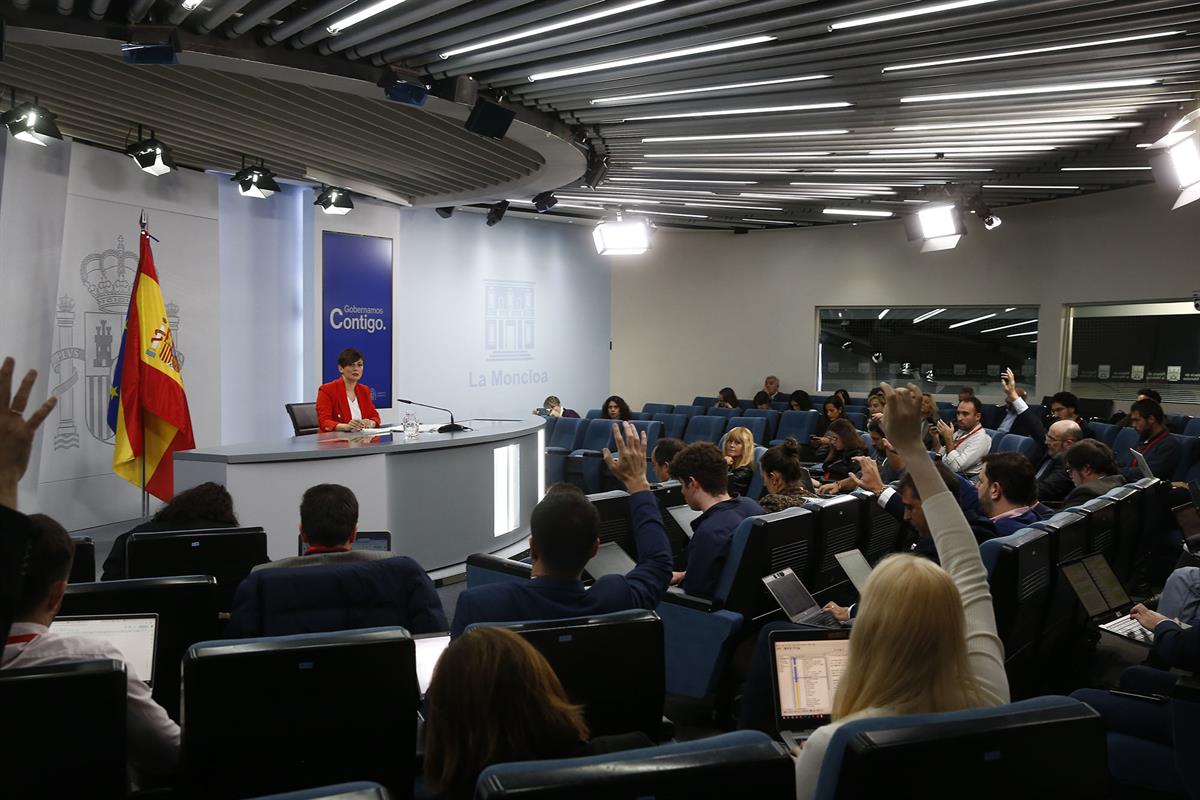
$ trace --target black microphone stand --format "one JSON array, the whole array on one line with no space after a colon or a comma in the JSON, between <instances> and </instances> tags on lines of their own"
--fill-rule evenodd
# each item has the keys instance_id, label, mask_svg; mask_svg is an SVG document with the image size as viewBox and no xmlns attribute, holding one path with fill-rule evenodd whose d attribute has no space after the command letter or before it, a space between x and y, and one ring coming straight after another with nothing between
<instances>
[{"instance_id":1,"label":"black microphone stand","mask_svg":"<svg viewBox=\"0 0 1200 800\"><path fill-rule=\"evenodd\" d=\"M450 416L450 423L440 426L437 431L439 433L449 433L467 431L471 429L454 422L454 414L448 409L417 402L407 399L397 398L397 401L402 403L447 412Z\"/></svg>"}]
</instances>

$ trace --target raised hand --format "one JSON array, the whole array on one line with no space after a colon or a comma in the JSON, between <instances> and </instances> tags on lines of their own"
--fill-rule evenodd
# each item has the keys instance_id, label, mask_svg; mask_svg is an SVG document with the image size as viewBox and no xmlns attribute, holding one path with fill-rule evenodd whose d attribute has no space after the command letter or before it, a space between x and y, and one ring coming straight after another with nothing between
<instances>
[{"instance_id":1,"label":"raised hand","mask_svg":"<svg viewBox=\"0 0 1200 800\"><path fill-rule=\"evenodd\" d=\"M625 421L620 426L616 423L612 424L613 437L617 447L617 458L615 462L608 448L603 449L602 454L613 475L622 481L629 493L649 490L649 484L646 475L646 434L638 432L631 422Z\"/></svg>"},{"instance_id":2,"label":"raised hand","mask_svg":"<svg viewBox=\"0 0 1200 800\"><path fill-rule=\"evenodd\" d=\"M11 393L15 362L11 357L6 357L0 367L0 505L16 509L16 487L27 468L31 453L33 439L37 429L56 405L57 399L51 395L27 420L23 416L37 375L36 371L30 370L24 377L15 395Z\"/></svg>"},{"instance_id":3,"label":"raised hand","mask_svg":"<svg viewBox=\"0 0 1200 800\"><path fill-rule=\"evenodd\" d=\"M1014 371L1010 368L1005 369L1001 376L1002 385L1008 402L1014 402L1019 396L1016 383Z\"/></svg>"},{"instance_id":4,"label":"raised hand","mask_svg":"<svg viewBox=\"0 0 1200 800\"><path fill-rule=\"evenodd\" d=\"M901 454L919 449L924 450L921 438L921 427L922 419L920 410L922 393L916 385L910 383L907 388L895 389L885 382L880 384L886 398L883 427L887 431L889 440Z\"/></svg>"}]
</instances>

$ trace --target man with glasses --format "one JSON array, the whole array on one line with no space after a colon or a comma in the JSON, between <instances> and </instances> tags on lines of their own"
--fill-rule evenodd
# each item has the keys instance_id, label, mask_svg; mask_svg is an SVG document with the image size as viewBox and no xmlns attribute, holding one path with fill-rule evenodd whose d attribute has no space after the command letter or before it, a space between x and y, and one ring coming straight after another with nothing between
<instances>
[{"instance_id":1,"label":"man with glasses","mask_svg":"<svg viewBox=\"0 0 1200 800\"><path fill-rule=\"evenodd\" d=\"M1083 438L1082 430L1077 423L1068 419L1059 419L1050 426L1044 441L1047 453L1035 470L1037 499L1042 502L1054 502L1063 500L1075 487L1064 459L1066 451Z\"/></svg>"},{"instance_id":2,"label":"man with glasses","mask_svg":"<svg viewBox=\"0 0 1200 800\"><path fill-rule=\"evenodd\" d=\"M1064 391L1055 394L1050 398L1049 409L1052 418L1056 420L1068 420L1074 422L1080 429L1082 433L1082 438L1094 438L1085 422L1078 414L1079 401L1076 395L1070 392Z\"/></svg>"}]
</instances>

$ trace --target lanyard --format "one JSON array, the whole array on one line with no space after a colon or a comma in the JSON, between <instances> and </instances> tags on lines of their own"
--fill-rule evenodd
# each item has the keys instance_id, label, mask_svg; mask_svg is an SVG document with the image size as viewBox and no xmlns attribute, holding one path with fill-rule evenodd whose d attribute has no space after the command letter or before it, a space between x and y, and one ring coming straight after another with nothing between
<instances>
[{"instance_id":1,"label":"lanyard","mask_svg":"<svg viewBox=\"0 0 1200 800\"><path fill-rule=\"evenodd\" d=\"M1169 434L1169 430L1164 429L1159 435L1152 440L1144 443L1137 451L1144 454L1150 449Z\"/></svg>"},{"instance_id":2,"label":"lanyard","mask_svg":"<svg viewBox=\"0 0 1200 800\"><path fill-rule=\"evenodd\" d=\"M6 644L9 645L26 643L36 638L40 634L36 633L27 633L29 634L13 635L7 637Z\"/></svg>"}]
</instances>

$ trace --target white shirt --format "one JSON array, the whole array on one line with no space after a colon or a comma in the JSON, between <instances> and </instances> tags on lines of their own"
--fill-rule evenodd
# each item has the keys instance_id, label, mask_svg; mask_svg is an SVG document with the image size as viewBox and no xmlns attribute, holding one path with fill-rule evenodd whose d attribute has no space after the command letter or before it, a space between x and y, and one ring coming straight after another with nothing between
<instances>
[{"instance_id":1,"label":"white shirt","mask_svg":"<svg viewBox=\"0 0 1200 800\"><path fill-rule=\"evenodd\" d=\"M1006 415L996 429L1006 433L1011 432L1011 428L1017 417L1028 409L1028 405L1024 398L1018 397L1010 404L1006 405Z\"/></svg>"},{"instance_id":2,"label":"white shirt","mask_svg":"<svg viewBox=\"0 0 1200 800\"><path fill-rule=\"evenodd\" d=\"M353 420L361 420L362 418L359 403L356 394L352 397L348 396L348 400L350 412L350 418Z\"/></svg>"},{"instance_id":3,"label":"white shirt","mask_svg":"<svg viewBox=\"0 0 1200 800\"><path fill-rule=\"evenodd\" d=\"M977 476L982 469L982 458L989 453L992 443L991 438L980 424L970 432L956 431L954 438L956 445L954 449L947 452L944 446L939 442L938 453L942 454L942 462L950 469L967 477Z\"/></svg>"},{"instance_id":4,"label":"white shirt","mask_svg":"<svg viewBox=\"0 0 1200 800\"><path fill-rule=\"evenodd\" d=\"M130 765L139 772L161 775L171 773L178 763L180 750L180 728L151 697L150 689L136 674L132 666L127 663L127 706L126 733ZM16 622L12 626L0 663L0 669L17 669L74 662L109 659L125 661L121 652L109 642L71 635L58 634L39 624L30 622ZM13 641L30 635L34 638L24 641Z\"/></svg>"}]
</instances>

